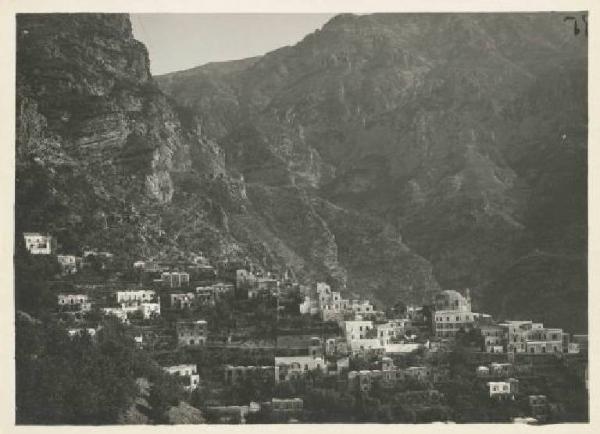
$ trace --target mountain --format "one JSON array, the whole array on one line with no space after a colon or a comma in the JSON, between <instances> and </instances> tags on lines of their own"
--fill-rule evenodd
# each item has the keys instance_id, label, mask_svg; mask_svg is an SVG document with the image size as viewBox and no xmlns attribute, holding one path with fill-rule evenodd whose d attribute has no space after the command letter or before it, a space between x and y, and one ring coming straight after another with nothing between
<instances>
[{"instance_id":1,"label":"mountain","mask_svg":"<svg viewBox=\"0 0 600 434\"><path fill-rule=\"evenodd\" d=\"M438 289L471 287L477 309L503 316L531 317L578 332L587 329L587 39L562 20L565 14L411 14L339 15L294 46L284 47L260 57L213 64L152 78L146 48L133 38L128 16L116 14L20 14L17 19L17 140L16 231L43 230L57 234L63 251L74 251L85 246L111 250L123 261L162 255L177 256L201 250L214 259L247 259L264 268L290 269L304 282L322 278L340 288L375 299L380 306L400 298L409 303L427 302Z\"/></svg>"},{"instance_id":2,"label":"mountain","mask_svg":"<svg viewBox=\"0 0 600 434\"><path fill-rule=\"evenodd\" d=\"M374 293L397 276L403 277L393 284L400 291L407 291L415 301L426 301L438 288L429 263L406 247L393 229L383 221L336 208L333 204L288 181L289 173L275 158L270 165L257 154L254 164L267 182L244 180L247 174L228 161L228 147L235 143L221 144L204 130L201 116L164 95L150 74L148 54L144 46L133 38L128 16L116 14L28 14L18 16L17 86L16 233L34 230L47 231L57 235L62 252L79 252L86 247L112 251L120 262L130 263L141 257L185 257L188 253L202 251L214 260L248 260L265 269L291 269L303 283L322 278L342 288L348 280L348 271L341 257L357 260L349 251L339 252L337 233L347 230L346 221L359 236L343 247L375 250L388 256L384 264L365 256L360 261L364 271L352 270L351 274L368 283L362 289L349 282L348 289ZM232 73L253 63L250 59L227 69ZM240 132L245 140L252 138L252 125ZM389 273L377 273L381 266L389 267Z\"/></svg>"},{"instance_id":3,"label":"mountain","mask_svg":"<svg viewBox=\"0 0 600 434\"><path fill-rule=\"evenodd\" d=\"M246 182L278 188L286 183L331 204L325 208L382 221L405 246L431 264L435 280L446 288L472 288L477 307L501 315L538 318L568 328L587 329L586 251L587 247L587 39L574 34L572 25L563 21L566 14L544 13L540 14L411 14L339 15L294 46L281 48L259 58L210 64L156 78L162 90L199 115L203 131L220 142L226 153L226 163L243 173ZM353 242L362 232L348 223L335 242L353 247L343 262L350 273L367 268L366 280L354 275L350 280L364 285L388 269L377 265L390 258L387 251L379 258ZM388 301L398 292L391 281L378 289L379 298ZM360 262L364 251L371 260L365 268ZM340 217L324 211L323 219ZM405 282L398 274L392 281Z\"/></svg>"}]
</instances>

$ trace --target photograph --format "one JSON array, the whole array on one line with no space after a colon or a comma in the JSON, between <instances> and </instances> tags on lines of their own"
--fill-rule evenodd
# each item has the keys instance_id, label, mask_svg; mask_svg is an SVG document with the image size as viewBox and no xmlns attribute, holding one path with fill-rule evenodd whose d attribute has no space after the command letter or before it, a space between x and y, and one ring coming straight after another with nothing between
<instances>
[{"instance_id":1,"label":"photograph","mask_svg":"<svg viewBox=\"0 0 600 434\"><path fill-rule=\"evenodd\" d=\"M588 10L400 12L376 8L371 12L136 12L92 11L13 13L14 135L14 203L6 205L14 251L7 254L14 284L13 332L13 425L376 424L589 424L588 326Z\"/></svg>"}]
</instances>

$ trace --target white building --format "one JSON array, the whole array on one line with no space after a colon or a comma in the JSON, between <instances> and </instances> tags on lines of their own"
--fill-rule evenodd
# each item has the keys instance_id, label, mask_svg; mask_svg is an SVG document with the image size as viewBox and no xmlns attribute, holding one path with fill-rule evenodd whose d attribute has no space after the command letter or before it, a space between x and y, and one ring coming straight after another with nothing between
<instances>
[{"instance_id":1,"label":"white building","mask_svg":"<svg viewBox=\"0 0 600 434\"><path fill-rule=\"evenodd\" d=\"M144 319L149 319L153 316L160 316L161 312L161 309L160 302L146 302L148 303L143 303L139 306L138 310L141 311Z\"/></svg>"},{"instance_id":2,"label":"white building","mask_svg":"<svg viewBox=\"0 0 600 434\"><path fill-rule=\"evenodd\" d=\"M511 378L506 381L488 382L489 394L490 398L501 399L513 399L518 393L518 380Z\"/></svg>"},{"instance_id":3,"label":"white building","mask_svg":"<svg viewBox=\"0 0 600 434\"><path fill-rule=\"evenodd\" d=\"M114 316L121 320L124 324L129 322L128 317L128 313L137 311L137 307L124 308L122 307L106 307L102 309L104 315Z\"/></svg>"},{"instance_id":4,"label":"white building","mask_svg":"<svg viewBox=\"0 0 600 434\"><path fill-rule=\"evenodd\" d=\"M185 390L192 391L198 388L200 378L197 372L197 365L193 364L181 364L179 365L164 367L163 366L163 370L169 374L179 377L182 381Z\"/></svg>"},{"instance_id":5,"label":"white building","mask_svg":"<svg viewBox=\"0 0 600 434\"><path fill-rule=\"evenodd\" d=\"M139 305L143 303L147 303L156 300L156 292L153 290L127 290L123 291L117 291L116 294L117 303L131 306L132 305Z\"/></svg>"},{"instance_id":6,"label":"white building","mask_svg":"<svg viewBox=\"0 0 600 434\"><path fill-rule=\"evenodd\" d=\"M179 320L176 325L176 331L179 346L202 346L206 344L208 332L207 329L207 322L204 320Z\"/></svg>"},{"instance_id":7,"label":"white building","mask_svg":"<svg viewBox=\"0 0 600 434\"><path fill-rule=\"evenodd\" d=\"M26 248L31 254L38 255L49 255L53 253L53 248L55 243L55 239L52 236L39 233L27 232L23 233Z\"/></svg>"},{"instance_id":8,"label":"white building","mask_svg":"<svg viewBox=\"0 0 600 434\"><path fill-rule=\"evenodd\" d=\"M94 338L96 334L96 329L92 328L68 328L67 331L69 338L73 338L77 336L82 336L87 333L91 338Z\"/></svg>"},{"instance_id":9,"label":"white building","mask_svg":"<svg viewBox=\"0 0 600 434\"><path fill-rule=\"evenodd\" d=\"M483 315L471 312L471 298L467 289L467 296L462 296L459 292L452 290L446 290L435 296L435 311L433 315L433 325L435 333L437 337L454 337L459 330L467 330L471 329L478 318L483 317Z\"/></svg>"},{"instance_id":10,"label":"white building","mask_svg":"<svg viewBox=\"0 0 600 434\"><path fill-rule=\"evenodd\" d=\"M163 284L171 288L176 288L189 285L190 277L189 273L185 272L177 271L173 271L169 272L163 272L161 275L161 279Z\"/></svg>"},{"instance_id":11,"label":"white building","mask_svg":"<svg viewBox=\"0 0 600 434\"><path fill-rule=\"evenodd\" d=\"M294 375L303 375L309 371L318 370L326 374L327 372L327 364L322 357L304 356L294 356L290 357L275 357L275 382L286 381L290 380Z\"/></svg>"},{"instance_id":12,"label":"white building","mask_svg":"<svg viewBox=\"0 0 600 434\"><path fill-rule=\"evenodd\" d=\"M305 296L304 302L300 304L299 307L300 314L305 315L315 315L319 313L319 309L318 305L317 300L312 300L310 296Z\"/></svg>"},{"instance_id":13,"label":"white building","mask_svg":"<svg viewBox=\"0 0 600 434\"><path fill-rule=\"evenodd\" d=\"M563 333L562 329L554 328L537 328L529 331L526 336L526 352L534 354L551 353L563 353Z\"/></svg>"},{"instance_id":14,"label":"white building","mask_svg":"<svg viewBox=\"0 0 600 434\"><path fill-rule=\"evenodd\" d=\"M346 339L349 345L354 341L366 338L369 331L373 329L373 321L356 320L351 321L344 321L344 326ZM374 338L375 335L372 331Z\"/></svg>"},{"instance_id":15,"label":"white building","mask_svg":"<svg viewBox=\"0 0 600 434\"><path fill-rule=\"evenodd\" d=\"M506 329L500 325L494 324L487 324L479 326L479 328L484 339L484 347L486 352L493 353L504 352L504 347L506 340Z\"/></svg>"},{"instance_id":16,"label":"white building","mask_svg":"<svg viewBox=\"0 0 600 434\"><path fill-rule=\"evenodd\" d=\"M547 353L563 352L563 333L562 329L552 328L544 328L543 323L535 323L531 321L506 321L500 325L506 330L507 350L508 352L540 354Z\"/></svg>"},{"instance_id":17,"label":"white building","mask_svg":"<svg viewBox=\"0 0 600 434\"><path fill-rule=\"evenodd\" d=\"M358 339L350 341L349 346L352 353L355 354L371 351L383 351L384 349L380 342L378 338L361 338L363 339Z\"/></svg>"},{"instance_id":18,"label":"white building","mask_svg":"<svg viewBox=\"0 0 600 434\"><path fill-rule=\"evenodd\" d=\"M349 309L353 313L361 315L367 314L374 313L374 306L367 300L361 300L355 299L350 302Z\"/></svg>"},{"instance_id":19,"label":"white building","mask_svg":"<svg viewBox=\"0 0 600 434\"><path fill-rule=\"evenodd\" d=\"M407 320L392 320L385 323L376 325L376 331L378 340L379 339L382 346L386 346L403 337L406 331L406 324L411 322Z\"/></svg>"},{"instance_id":20,"label":"white building","mask_svg":"<svg viewBox=\"0 0 600 434\"><path fill-rule=\"evenodd\" d=\"M58 294L58 305L60 310L67 311L76 311L83 312L91 310L91 303L88 296L85 294L63 294Z\"/></svg>"},{"instance_id":21,"label":"white building","mask_svg":"<svg viewBox=\"0 0 600 434\"><path fill-rule=\"evenodd\" d=\"M408 354L418 350L424 346L420 343L399 343L397 344L389 344L384 346L384 352L387 354Z\"/></svg>"},{"instance_id":22,"label":"white building","mask_svg":"<svg viewBox=\"0 0 600 434\"><path fill-rule=\"evenodd\" d=\"M76 256L72 255L57 255L57 260L62 269L63 273L70 274L77 272L77 260Z\"/></svg>"},{"instance_id":23,"label":"white building","mask_svg":"<svg viewBox=\"0 0 600 434\"><path fill-rule=\"evenodd\" d=\"M170 305L172 308L181 309L191 308L196 296L197 295L191 292L185 293L176 293L170 294Z\"/></svg>"}]
</instances>

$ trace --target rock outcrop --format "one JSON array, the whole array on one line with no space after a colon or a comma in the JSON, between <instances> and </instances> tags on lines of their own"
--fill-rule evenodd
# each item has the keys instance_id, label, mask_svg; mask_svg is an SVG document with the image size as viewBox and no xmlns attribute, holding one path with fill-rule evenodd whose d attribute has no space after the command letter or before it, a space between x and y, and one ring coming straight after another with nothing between
<instances>
[{"instance_id":1,"label":"rock outcrop","mask_svg":"<svg viewBox=\"0 0 600 434\"><path fill-rule=\"evenodd\" d=\"M411 14L339 15L297 44L251 59L211 64L153 79L146 48L133 38L127 15L59 14L18 16L17 96L17 230L47 230L57 234L65 250L87 245L113 250L127 260L141 256L178 255L200 250L215 258L247 258L266 267L291 267L301 279L322 279L385 303L401 298L406 302L424 302L438 289L471 287L477 309L508 315L515 304L524 308L517 314L583 331L586 327L587 165L587 44L584 35L575 36L561 14ZM580 322L561 316L562 306L549 302L560 298ZM531 275L537 275L535 308L529 309ZM553 273L541 272L551 261Z\"/></svg>"}]
</instances>

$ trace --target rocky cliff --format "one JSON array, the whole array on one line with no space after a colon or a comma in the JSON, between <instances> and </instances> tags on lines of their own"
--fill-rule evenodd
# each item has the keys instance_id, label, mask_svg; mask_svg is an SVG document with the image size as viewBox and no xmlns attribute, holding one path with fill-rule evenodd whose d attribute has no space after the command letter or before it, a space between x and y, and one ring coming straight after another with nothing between
<instances>
[{"instance_id":1,"label":"rocky cliff","mask_svg":"<svg viewBox=\"0 0 600 434\"><path fill-rule=\"evenodd\" d=\"M285 47L261 57L208 65L152 79L146 49L133 38L127 15L19 15L17 68L17 230L43 229L57 233L65 251L87 245L112 250L126 258L202 250L215 258L248 258L267 267L290 267L302 279L323 279L386 303L400 297L409 302L423 302L440 288L471 287L479 310L530 317L581 330L586 328L586 287L587 41L583 35L575 36L560 14L461 15L429 14L340 15L293 47ZM562 317L565 302L573 317Z\"/></svg>"},{"instance_id":2,"label":"rocky cliff","mask_svg":"<svg viewBox=\"0 0 600 434\"><path fill-rule=\"evenodd\" d=\"M163 91L199 114L205 132L220 141L226 152L227 164L243 173L247 181L262 185L292 185L328 203L319 213L330 226L344 231L334 238L352 281L365 289L382 274L393 280L380 286L379 293L398 293L398 287L411 287L410 277L390 273L384 262L400 257L383 248L380 257L358 242L364 233L345 217L372 218L391 229L382 238L401 240L404 247L432 264L435 279L446 288L471 287L478 307L500 315L527 316L578 329L586 329L586 269L587 41L583 33L577 36L563 14L411 14L339 15L294 46L281 48L259 58L206 65L156 78ZM374 246L386 245L376 236L368 236ZM569 319L561 315L562 306L569 306ZM345 258L340 252L343 245L352 249ZM367 274L352 275L357 270L368 270Z\"/></svg>"}]
</instances>

